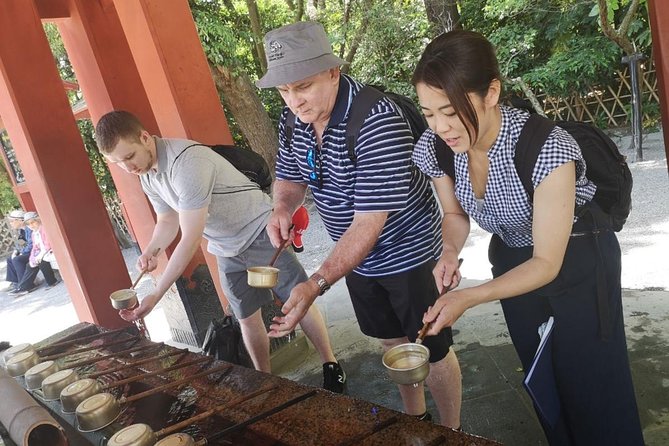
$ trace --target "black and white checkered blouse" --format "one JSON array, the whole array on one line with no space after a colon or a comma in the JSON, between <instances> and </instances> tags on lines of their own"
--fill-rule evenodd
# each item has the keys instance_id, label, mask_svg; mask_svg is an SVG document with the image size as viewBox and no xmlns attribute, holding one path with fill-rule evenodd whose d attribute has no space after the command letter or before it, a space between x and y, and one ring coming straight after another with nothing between
<instances>
[{"instance_id":1,"label":"black and white checkered blouse","mask_svg":"<svg viewBox=\"0 0 669 446\"><path fill-rule=\"evenodd\" d=\"M455 154L455 194L465 212L477 222L480 227L489 232L499 235L506 244L511 247L532 246L532 206L516 171L514 163L515 146L524 125L529 116L527 112L501 105L502 125L496 141L488 153L489 163L488 183L487 182L484 200L476 200L470 180L467 154ZM591 200L596 190L596 185L585 177L586 166L579 147L575 140L563 129L555 127L541 150L532 175L532 181L535 189L554 169L567 162L576 161L576 204L580 205ZM435 153L435 135L429 128L416 144L413 155L413 161L424 173L431 177L440 177L445 175L438 165Z\"/></svg>"}]
</instances>

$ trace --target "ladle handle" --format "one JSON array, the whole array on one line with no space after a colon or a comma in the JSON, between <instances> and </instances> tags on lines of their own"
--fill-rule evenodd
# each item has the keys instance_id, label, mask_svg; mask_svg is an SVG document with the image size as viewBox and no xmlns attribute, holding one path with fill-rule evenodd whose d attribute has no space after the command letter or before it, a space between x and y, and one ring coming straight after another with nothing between
<instances>
[{"instance_id":1,"label":"ladle handle","mask_svg":"<svg viewBox=\"0 0 669 446\"><path fill-rule=\"evenodd\" d=\"M138 352L146 350L151 350L157 348L159 348L165 344L161 343L159 344L152 344L140 346L133 348L109 354L97 356L73 362L65 361L64 365L69 368L75 368L87 365L96 363L100 361L121 356Z\"/></svg>"},{"instance_id":2,"label":"ladle handle","mask_svg":"<svg viewBox=\"0 0 669 446\"><path fill-rule=\"evenodd\" d=\"M272 267L278 258L278 257L285 247L290 240L290 238L287 239L282 241L282 242L279 246L275 252L268 265L268 266ZM289 228L289 232L293 229L294 225L293 223Z\"/></svg>"},{"instance_id":3,"label":"ladle handle","mask_svg":"<svg viewBox=\"0 0 669 446\"><path fill-rule=\"evenodd\" d=\"M42 361L53 360L93 350L101 349L125 343L134 341L135 342L141 339L139 336L133 336L133 337L121 340L119 340L100 345L81 348L72 351L59 353L57 354L46 356L41 358Z\"/></svg>"},{"instance_id":4,"label":"ladle handle","mask_svg":"<svg viewBox=\"0 0 669 446\"><path fill-rule=\"evenodd\" d=\"M267 388L258 390L229 402L224 404L219 405L211 409L194 416L183 421L160 430L155 433L155 437L159 438L180 430L190 425L203 420L211 416L224 409L230 409L237 405L277 388L279 386L272 386Z\"/></svg>"},{"instance_id":5,"label":"ladle handle","mask_svg":"<svg viewBox=\"0 0 669 446\"><path fill-rule=\"evenodd\" d=\"M421 329L416 339L415 343L420 344L422 344L423 340L428 329L431 323L430 322L426 322ZM453 289L453 285L452 284L447 287L439 294L438 298L443 296L451 290ZM458 263L458 268L462 265L463 261L463 258L459 258Z\"/></svg>"},{"instance_id":6,"label":"ladle handle","mask_svg":"<svg viewBox=\"0 0 669 446\"><path fill-rule=\"evenodd\" d=\"M174 356L179 354L183 355L188 354L189 351L186 349L181 350L176 350L165 354L161 354L138 360L125 363L123 365L89 374L87 377L93 379L106 374L110 374L114 373L135 367L154 361L159 361L169 357ZM165 345L162 343L158 343L155 347L159 348Z\"/></svg>"},{"instance_id":7,"label":"ladle handle","mask_svg":"<svg viewBox=\"0 0 669 446\"><path fill-rule=\"evenodd\" d=\"M152 372L144 373L126 378L121 380L113 381L103 386L104 390L116 387L137 381L146 378L166 373L175 370L193 365L199 364L208 360L210 361L213 359L210 357L201 357L196 359L179 364L178 363Z\"/></svg>"},{"instance_id":8,"label":"ladle handle","mask_svg":"<svg viewBox=\"0 0 669 446\"><path fill-rule=\"evenodd\" d=\"M142 277L146 274L147 270L148 269L143 269L140 274L131 285L130 289L134 289L139 282ZM161 248L157 248L156 247L152 253L152 257L154 257L160 252Z\"/></svg>"},{"instance_id":9,"label":"ladle handle","mask_svg":"<svg viewBox=\"0 0 669 446\"><path fill-rule=\"evenodd\" d=\"M145 397L153 395L167 389L188 383L197 378L220 372L232 367L231 363L210 369L204 371L161 386L136 394L126 398L121 398L120 402L127 402L125 403L133 402Z\"/></svg>"},{"instance_id":10,"label":"ladle handle","mask_svg":"<svg viewBox=\"0 0 669 446\"><path fill-rule=\"evenodd\" d=\"M92 335L51 344L45 346L37 349L37 353L41 353L46 350L58 348L68 347L74 344L80 343L80 344L106 336L119 333L126 330L128 328L126 327L121 328L104 332L100 332Z\"/></svg>"}]
</instances>

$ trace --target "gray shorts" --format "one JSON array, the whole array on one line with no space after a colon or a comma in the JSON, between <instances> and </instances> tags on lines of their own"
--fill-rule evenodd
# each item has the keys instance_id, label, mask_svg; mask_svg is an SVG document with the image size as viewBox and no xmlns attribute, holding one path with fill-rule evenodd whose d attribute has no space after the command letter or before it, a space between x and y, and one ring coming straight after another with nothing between
<instances>
[{"instance_id":1,"label":"gray shorts","mask_svg":"<svg viewBox=\"0 0 669 446\"><path fill-rule=\"evenodd\" d=\"M273 301L271 290L251 287L247 282L247 268L254 266L264 266L268 264L277 249L272 246L267 233L264 229L246 250L234 257L225 257L217 256L217 261L222 287L234 314L239 319L243 319L252 315L264 305ZM285 302L288 298L293 287L309 278L290 248L283 251L276 261L274 266L280 269L277 286L272 289L281 302Z\"/></svg>"}]
</instances>

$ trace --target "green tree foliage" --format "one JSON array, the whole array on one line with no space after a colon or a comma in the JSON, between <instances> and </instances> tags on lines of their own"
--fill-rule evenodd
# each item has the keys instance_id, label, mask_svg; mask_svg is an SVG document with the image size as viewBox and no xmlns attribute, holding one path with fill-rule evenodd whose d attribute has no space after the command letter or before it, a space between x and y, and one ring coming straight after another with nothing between
<instances>
[{"instance_id":1,"label":"green tree foliage","mask_svg":"<svg viewBox=\"0 0 669 446\"><path fill-rule=\"evenodd\" d=\"M215 0L189 0L190 7L205 54L210 63L227 67L233 70L240 70L245 72L255 79L259 78L262 74L261 66L253 48L253 36L248 16L248 10L245 1ZM284 2L270 0L257 3L263 20L265 31L290 23L292 15ZM283 106L280 96L274 89L258 90L262 101L271 117L277 119ZM244 146L245 142L234 120L233 114L225 110L236 144Z\"/></svg>"},{"instance_id":2,"label":"green tree foliage","mask_svg":"<svg viewBox=\"0 0 669 446\"><path fill-rule=\"evenodd\" d=\"M10 181L9 175L5 168L4 163L0 163L0 214L4 216L9 212L14 209L20 208L20 204L12 188L12 185Z\"/></svg>"},{"instance_id":3,"label":"green tree foliage","mask_svg":"<svg viewBox=\"0 0 669 446\"><path fill-rule=\"evenodd\" d=\"M503 74L510 78L520 77L536 91L540 90L552 95L566 95L583 91L590 85L611 83L614 72L622 67L620 60L623 53L615 44L602 35L598 22L598 9L595 1L573 0L461 0L461 15L464 28L478 31L489 37L496 46ZM648 53L650 42L645 4L630 28L630 37L637 45L639 50ZM610 14L621 16L625 13L629 0L609 0L610 4L616 6L608 8Z\"/></svg>"}]
</instances>

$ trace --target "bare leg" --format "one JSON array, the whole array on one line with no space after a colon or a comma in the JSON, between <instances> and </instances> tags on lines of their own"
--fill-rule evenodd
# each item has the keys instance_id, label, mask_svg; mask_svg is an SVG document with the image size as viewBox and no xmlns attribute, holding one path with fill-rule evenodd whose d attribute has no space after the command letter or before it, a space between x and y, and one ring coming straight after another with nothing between
<instances>
[{"instance_id":1,"label":"bare leg","mask_svg":"<svg viewBox=\"0 0 669 446\"><path fill-rule=\"evenodd\" d=\"M331 362L336 362L336 359L332 350L329 337L322 314L316 305L312 305L309 309L307 313L301 321L300 325L308 339L312 342L317 352L319 353L322 363Z\"/></svg>"},{"instance_id":2,"label":"bare leg","mask_svg":"<svg viewBox=\"0 0 669 446\"><path fill-rule=\"evenodd\" d=\"M260 309L252 315L243 319L239 319L243 339L245 345L254 365L255 369L264 372L271 373L270 357L269 352L269 340Z\"/></svg>"},{"instance_id":3,"label":"bare leg","mask_svg":"<svg viewBox=\"0 0 669 446\"><path fill-rule=\"evenodd\" d=\"M441 360L435 363L430 363L430 373L426 380L428 386L439 411L440 419L440 424L453 428L460 428L460 417L462 394L462 378L459 363L454 351L451 349L447 355Z\"/></svg>"},{"instance_id":4,"label":"bare leg","mask_svg":"<svg viewBox=\"0 0 669 446\"><path fill-rule=\"evenodd\" d=\"M400 395L403 402L405 413L412 415L421 415L425 413L426 409L425 397L423 384L421 383L417 385L397 385L399 389ZM395 346L400 344L409 342L407 337L402 338L386 339L380 339L384 352Z\"/></svg>"}]
</instances>

